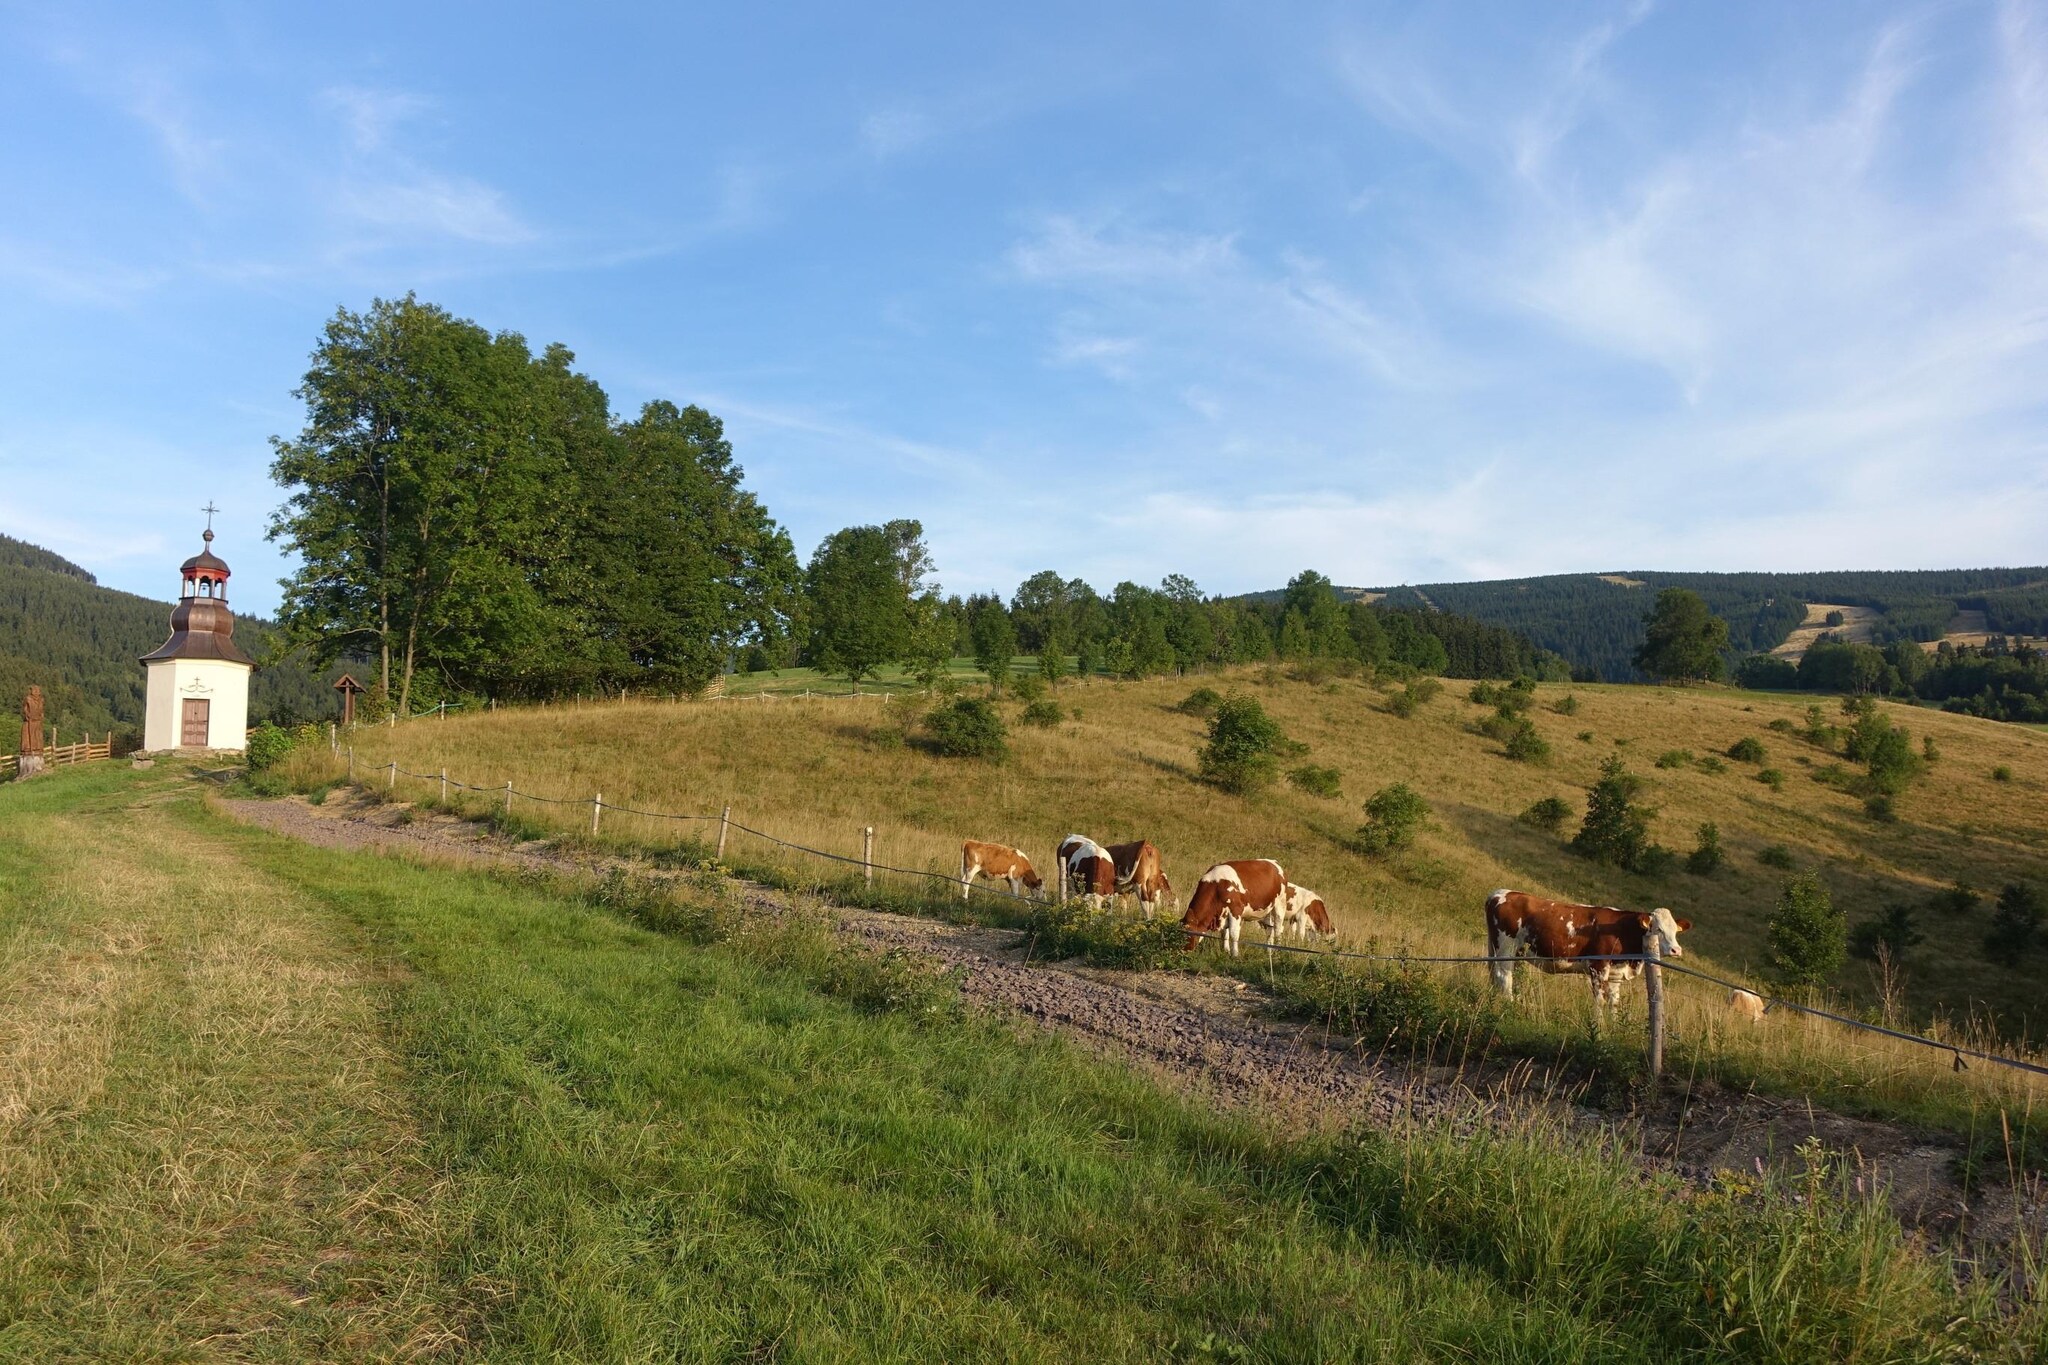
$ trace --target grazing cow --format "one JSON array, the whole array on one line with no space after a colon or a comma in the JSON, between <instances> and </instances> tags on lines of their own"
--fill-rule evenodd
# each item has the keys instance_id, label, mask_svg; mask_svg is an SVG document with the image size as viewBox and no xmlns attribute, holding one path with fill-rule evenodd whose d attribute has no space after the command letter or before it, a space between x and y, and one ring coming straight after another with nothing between
<instances>
[{"instance_id":1,"label":"grazing cow","mask_svg":"<svg viewBox=\"0 0 2048 1365\"><path fill-rule=\"evenodd\" d=\"M1270 859L1224 861L1208 868L1197 883L1181 923L1189 932L1183 950L1192 950L1201 940L1199 935L1220 932L1225 951L1237 957L1242 924L1247 918L1265 923L1270 940L1284 910L1289 885L1281 865Z\"/></svg>"},{"instance_id":2,"label":"grazing cow","mask_svg":"<svg viewBox=\"0 0 2048 1365\"><path fill-rule=\"evenodd\" d=\"M1021 895L1024 888L1037 890L1044 884L1027 857L1019 850L998 844L969 839L962 844L960 877L963 901L969 897L972 882L978 877L1008 881L1011 895Z\"/></svg>"},{"instance_id":3,"label":"grazing cow","mask_svg":"<svg viewBox=\"0 0 2048 1365\"><path fill-rule=\"evenodd\" d=\"M1527 954L1540 969L1555 974L1582 972L1588 975L1597 1005L1618 1005L1622 985L1641 974L1642 962L1609 960L1618 957L1643 954L1653 933L1663 957L1682 956L1678 935L1692 926L1690 920L1676 919L1666 907L1642 913L1562 902L1504 889L1495 891L1486 902L1489 953L1496 987L1510 998L1514 993L1514 959Z\"/></svg>"},{"instance_id":4,"label":"grazing cow","mask_svg":"<svg viewBox=\"0 0 2048 1365\"><path fill-rule=\"evenodd\" d=\"M1739 988L1731 991L1728 1002L1729 1013L1738 1020L1751 1024L1760 1023L1766 1012L1766 1003L1761 996L1753 992Z\"/></svg>"},{"instance_id":5,"label":"grazing cow","mask_svg":"<svg viewBox=\"0 0 2048 1365\"><path fill-rule=\"evenodd\" d=\"M1159 850L1147 840L1110 845L1107 850L1115 867L1117 896L1135 894L1146 919L1152 918L1163 902L1170 911L1172 889L1165 876Z\"/></svg>"},{"instance_id":6,"label":"grazing cow","mask_svg":"<svg viewBox=\"0 0 2048 1365\"><path fill-rule=\"evenodd\" d=\"M1326 940L1334 938L1336 933L1325 903L1318 894L1304 887L1290 885L1287 890L1285 909L1279 928L1282 938L1291 935L1307 943L1312 933Z\"/></svg>"},{"instance_id":7,"label":"grazing cow","mask_svg":"<svg viewBox=\"0 0 2048 1365\"><path fill-rule=\"evenodd\" d=\"M1067 894L1079 895L1097 910L1105 908L1117 891L1116 865L1108 851L1094 841L1080 834L1069 834L1058 847L1059 874Z\"/></svg>"}]
</instances>

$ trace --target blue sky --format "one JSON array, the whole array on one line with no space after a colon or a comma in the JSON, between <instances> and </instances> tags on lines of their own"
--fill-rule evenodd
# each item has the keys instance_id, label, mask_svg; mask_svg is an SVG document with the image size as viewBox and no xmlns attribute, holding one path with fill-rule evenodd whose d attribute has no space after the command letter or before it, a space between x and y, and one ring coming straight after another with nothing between
<instances>
[{"instance_id":1,"label":"blue sky","mask_svg":"<svg viewBox=\"0 0 2048 1365\"><path fill-rule=\"evenodd\" d=\"M1031 5L539 6L535 5L0 6L0 529L75 557L113 585L165 597L211 497L244 611L275 607L268 438L301 424L291 391L328 316L409 290L491 327L569 345L625 413L656 396L703 403L725 418L749 477L804 553L842 524L921 517L948 590L1008 589L1045 566L1109 586L1185 571L1211 592L1273 587L1304 566L1359 585L1611 568L1744 569L2035 563L2048 559L2048 11L2020 4Z\"/></svg>"}]
</instances>

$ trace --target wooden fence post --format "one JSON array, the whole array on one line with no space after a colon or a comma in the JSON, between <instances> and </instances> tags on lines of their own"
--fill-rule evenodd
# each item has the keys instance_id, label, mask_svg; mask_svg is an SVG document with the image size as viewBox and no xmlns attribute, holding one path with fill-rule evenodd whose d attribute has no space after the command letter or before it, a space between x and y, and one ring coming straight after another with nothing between
<instances>
[{"instance_id":1,"label":"wooden fence post","mask_svg":"<svg viewBox=\"0 0 2048 1365\"><path fill-rule=\"evenodd\" d=\"M1653 926L1645 941L1646 960L1644 967L1648 1016L1647 1060L1649 1073L1653 1080L1661 1077L1663 1068L1665 1011L1660 961L1661 945L1657 931Z\"/></svg>"},{"instance_id":2,"label":"wooden fence post","mask_svg":"<svg viewBox=\"0 0 2048 1365\"><path fill-rule=\"evenodd\" d=\"M387 791L395 790L395 782L397 767L395 760L388 765L389 773L387 784Z\"/></svg>"},{"instance_id":3,"label":"wooden fence post","mask_svg":"<svg viewBox=\"0 0 2048 1365\"><path fill-rule=\"evenodd\" d=\"M349 745L347 751L347 774L348 778L352 783L354 774L354 763L353 746Z\"/></svg>"},{"instance_id":4,"label":"wooden fence post","mask_svg":"<svg viewBox=\"0 0 2048 1365\"><path fill-rule=\"evenodd\" d=\"M864 878L867 885L872 886L874 869L873 863L874 829L871 825L864 828L863 845L863 858Z\"/></svg>"},{"instance_id":5,"label":"wooden fence post","mask_svg":"<svg viewBox=\"0 0 2048 1365\"><path fill-rule=\"evenodd\" d=\"M592 803L591 834L597 836L599 829L600 816L603 808L601 792L594 795Z\"/></svg>"},{"instance_id":6,"label":"wooden fence post","mask_svg":"<svg viewBox=\"0 0 2048 1365\"><path fill-rule=\"evenodd\" d=\"M1067 872L1066 867L1059 857L1056 848L1052 863L1055 872L1056 904L1064 905L1067 897Z\"/></svg>"},{"instance_id":7,"label":"wooden fence post","mask_svg":"<svg viewBox=\"0 0 2048 1365\"><path fill-rule=\"evenodd\" d=\"M447 801L448 783L447 769L443 767L440 771L440 803L445 806Z\"/></svg>"},{"instance_id":8,"label":"wooden fence post","mask_svg":"<svg viewBox=\"0 0 2048 1365\"><path fill-rule=\"evenodd\" d=\"M514 793L512 780L508 779L505 785L504 802L504 813L510 815L512 808L512 802Z\"/></svg>"},{"instance_id":9,"label":"wooden fence post","mask_svg":"<svg viewBox=\"0 0 2048 1365\"><path fill-rule=\"evenodd\" d=\"M716 861L722 862L725 855L730 819L731 808L728 804L723 807L720 821L720 825L715 856Z\"/></svg>"}]
</instances>

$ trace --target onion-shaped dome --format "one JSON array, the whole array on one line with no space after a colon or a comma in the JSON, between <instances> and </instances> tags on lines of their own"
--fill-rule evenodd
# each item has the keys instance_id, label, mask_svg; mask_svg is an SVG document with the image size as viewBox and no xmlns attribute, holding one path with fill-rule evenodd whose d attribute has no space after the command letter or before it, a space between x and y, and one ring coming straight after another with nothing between
<instances>
[{"instance_id":1,"label":"onion-shaped dome","mask_svg":"<svg viewBox=\"0 0 2048 1365\"><path fill-rule=\"evenodd\" d=\"M227 564L212 553L213 532L209 529L204 533L205 549L182 564L183 585L180 598L171 615L171 636L161 648L141 658L143 662L178 659L206 659L254 665L233 641L234 621L224 594L225 583L231 572Z\"/></svg>"}]
</instances>

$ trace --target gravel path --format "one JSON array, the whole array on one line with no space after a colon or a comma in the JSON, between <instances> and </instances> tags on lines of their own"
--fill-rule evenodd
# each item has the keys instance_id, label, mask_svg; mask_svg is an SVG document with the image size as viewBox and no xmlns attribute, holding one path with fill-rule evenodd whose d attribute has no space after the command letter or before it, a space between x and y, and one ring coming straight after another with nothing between
<instances>
[{"instance_id":1,"label":"gravel path","mask_svg":"<svg viewBox=\"0 0 2048 1365\"><path fill-rule=\"evenodd\" d=\"M2048 1194L2038 1179L1992 1189L1972 1208L1951 1174L1961 1148L1951 1139L1892 1124L1847 1118L1801 1102L1719 1090L1706 1082L1620 1117L1570 1102L1557 1078L1525 1060L1437 1067L1367 1051L1315 1029L1260 1017L1261 993L1243 983L1208 974L1111 972L1069 963L1031 962L1021 933L832 905L839 931L872 949L906 949L962 971L966 997L1060 1033L1099 1054L1130 1062L1178 1089L1304 1127L1393 1126L1408 1121L1505 1124L1539 1109L1588 1133L1623 1137L1646 1165L1699 1180L1718 1170L1786 1163L1799 1143L1812 1135L1884 1180L1905 1223L1996 1255L2023 1226L2038 1238L2048 1233ZM342 790L317 807L301 799L223 801L237 818L315 845L583 873L651 869L623 856L556 850L544 841L515 845L460 817L376 801ZM792 897L758 883L742 882L742 901L764 914L789 907Z\"/></svg>"}]
</instances>

